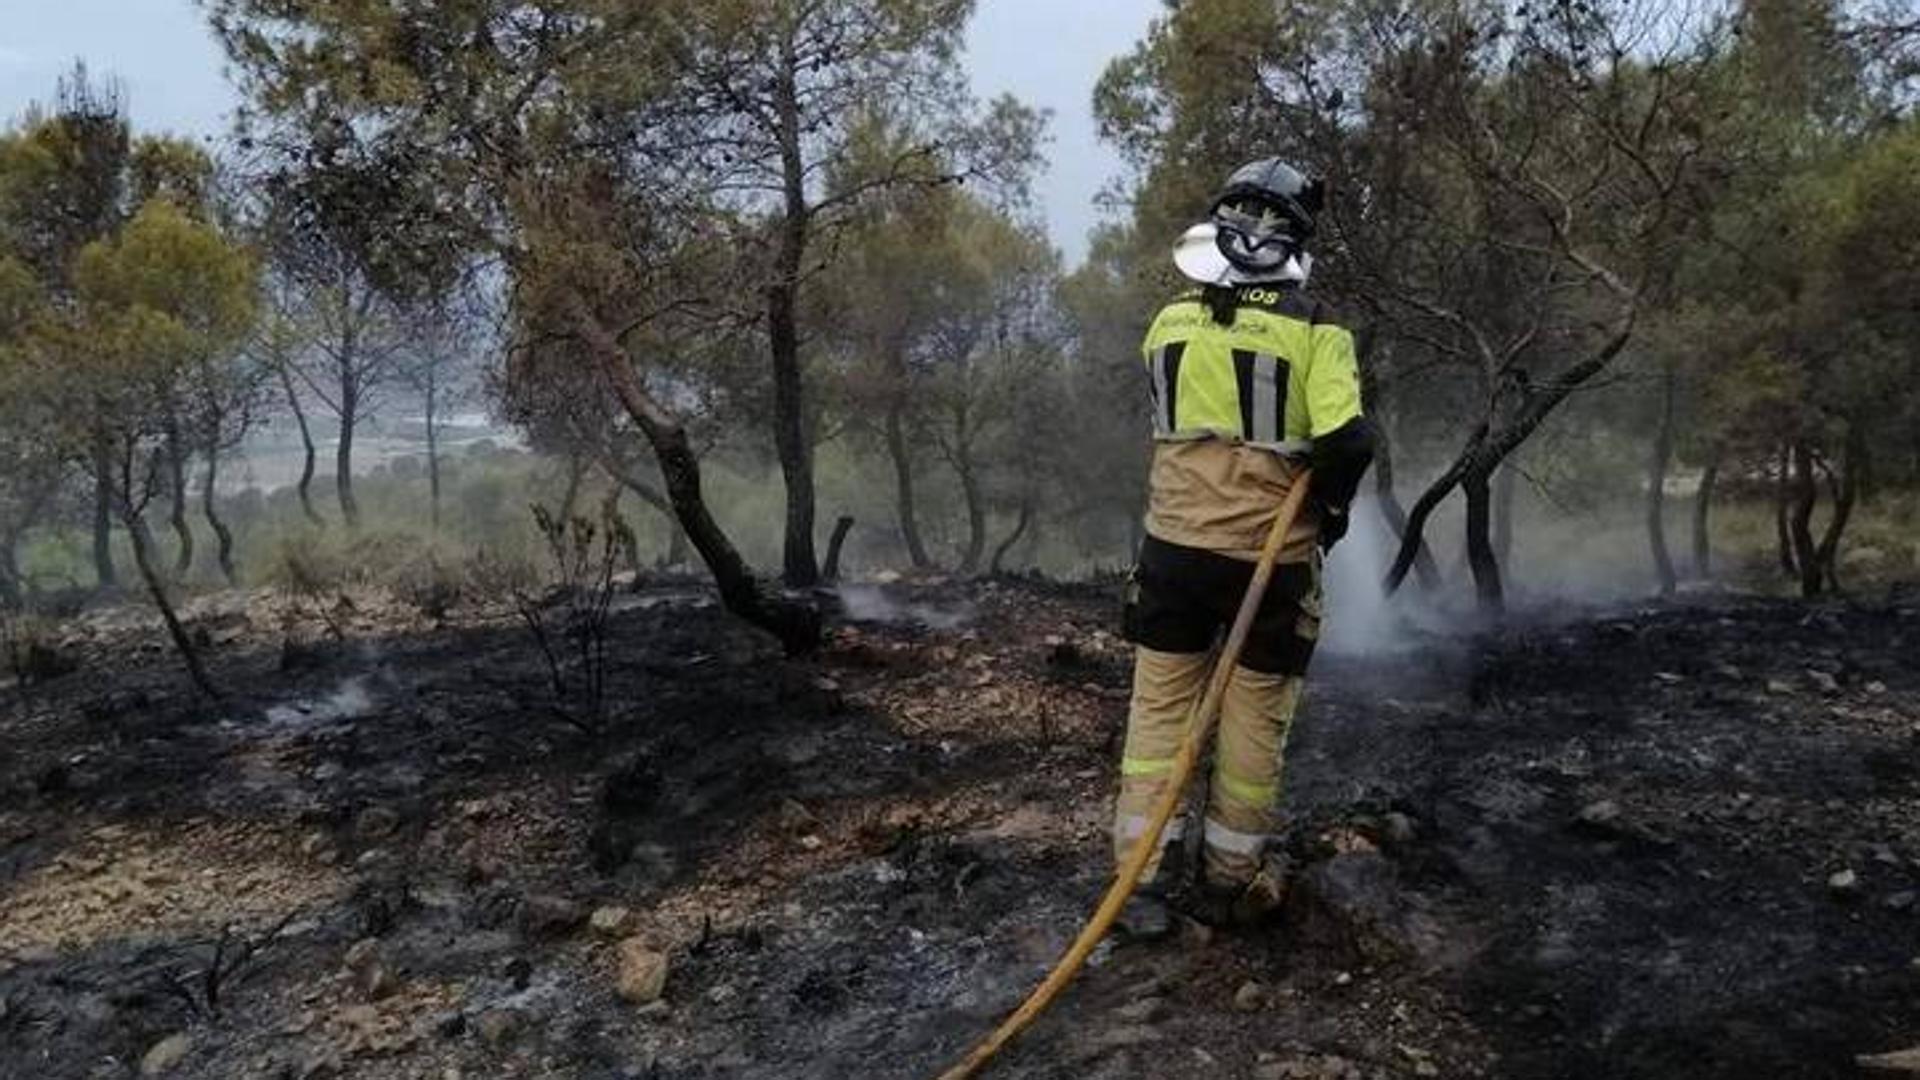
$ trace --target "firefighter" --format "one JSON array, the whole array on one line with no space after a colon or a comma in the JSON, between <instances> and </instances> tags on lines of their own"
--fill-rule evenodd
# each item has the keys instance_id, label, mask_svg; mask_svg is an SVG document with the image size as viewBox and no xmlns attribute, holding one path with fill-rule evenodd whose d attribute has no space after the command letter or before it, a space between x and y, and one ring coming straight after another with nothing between
<instances>
[{"instance_id":1,"label":"firefighter","mask_svg":"<svg viewBox=\"0 0 1920 1080\"><path fill-rule=\"evenodd\" d=\"M1175 266L1196 285L1159 311L1142 346L1154 415L1145 539L1128 589L1124 628L1135 649L1135 671L1113 829L1115 861L1126 858L1166 783L1194 701L1203 693L1212 650L1240 604L1279 506L1305 467L1314 469L1307 507L1286 539L1272 581L1225 695L1199 846L1202 863L1190 910L1204 921L1222 923L1252 918L1278 898L1277 880L1264 859L1276 819L1285 746L1321 625L1322 555L1346 532L1348 507L1372 456L1374 433L1362 410L1353 336L1305 292L1323 185L1278 159L1250 163L1232 174L1203 222L1188 230L1174 249ZM1166 899L1181 883L1159 866L1167 844L1179 840L1187 823L1176 818L1120 922L1122 934L1143 940L1165 935L1172 926Z\"/></svg>"}]
</instances>

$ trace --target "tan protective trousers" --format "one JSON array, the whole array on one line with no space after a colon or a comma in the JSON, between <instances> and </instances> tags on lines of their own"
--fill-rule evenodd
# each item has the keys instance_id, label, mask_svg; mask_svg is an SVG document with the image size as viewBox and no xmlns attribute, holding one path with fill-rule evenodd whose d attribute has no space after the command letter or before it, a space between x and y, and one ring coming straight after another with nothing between
<instances>
[{"instance_id":1,"label":"tan protective trousers","mask_svg":"<svg viewBox=\"0 0 1920 1080\"><path fill-rule=\"evenodd\" d=\"M1256 672L1238 667L1231 678L1222 701L1210 790L1203 831L1204 877L1209 885L1238 888L1252 882L1274 827L1286 745L1302 686L1300 677ZM1113 831L1115 862L1123 861L1145 829L1152 810L1168 784L1174 759L1187 731L1188 714L1203 693L1213 653L1168 653L1137 646L1132 696ZM1166 844L1181 837L1184 824L1178 817L1170 825L1143 881L1153 881Z\"/></svg>"}]
</instances>

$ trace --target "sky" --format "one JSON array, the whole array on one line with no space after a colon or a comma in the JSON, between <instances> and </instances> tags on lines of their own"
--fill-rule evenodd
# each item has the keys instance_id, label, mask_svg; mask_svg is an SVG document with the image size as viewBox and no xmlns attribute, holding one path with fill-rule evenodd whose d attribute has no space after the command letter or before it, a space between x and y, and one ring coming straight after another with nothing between
<instances>
[{"instance_id":1,"label":"sky","mask_svg":"<svg viewBox=\"0 0 1920 1080\"><path fill-rule=\"evenodd\" d=\"M1099 221L1094 196L1122 170L1116 155L1097 139L1091 108L1092 87L1110 59L1132 48L1163 0L980 0L968 37L967 61L977 94L983 99L1008 91L1029 104L1051 110L1049 167L1036 183L1036 202L1070 265L1084 256L1087 232ZM128 90L129 110L137 130L210 137L223 134L236 99L222 72L223 60L193 0L0 0L0 120L16 119L31 102L50 99L56 80L78 57L96 72L116 76Z\"/></svg>"}]
</instances>

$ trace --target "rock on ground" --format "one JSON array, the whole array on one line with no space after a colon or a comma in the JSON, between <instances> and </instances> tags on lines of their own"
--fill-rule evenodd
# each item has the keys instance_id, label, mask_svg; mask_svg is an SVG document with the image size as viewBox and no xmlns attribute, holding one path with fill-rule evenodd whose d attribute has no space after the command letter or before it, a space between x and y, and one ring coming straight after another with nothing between
<instances>
[{"instance_id":1,"label":"rock on ground","mask_svg":"<svg viewBox=\"0 0 1920 1080\"><path fill-rule=\"evenodd\" d=\"M635 937L624 940L619 947L618 992L622 998L632 1003L643 1005L659 999L663 994L669 971L669 958L664 954L655 950L647 940Z\"/></svg>"},{"instance_id":2,"label":"rock on ground","mask_svg":"<svg viewBox=\"0 0 1920 1080\"><path fill-rule=\"evenodd\" d=\"M141 1076L157 1076L167 1073L180 1063L191 1050L191 1040L185 1033L176 1033L165 1038L151 1047L143 1057L140 1068Z\"/></svg>"}]
</instances>

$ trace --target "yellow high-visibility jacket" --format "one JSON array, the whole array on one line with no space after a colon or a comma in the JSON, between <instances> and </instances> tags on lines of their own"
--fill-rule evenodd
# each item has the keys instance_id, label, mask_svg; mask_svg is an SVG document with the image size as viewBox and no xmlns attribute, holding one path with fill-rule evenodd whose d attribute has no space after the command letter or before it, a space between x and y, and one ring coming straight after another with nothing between
<instances>
[{"instance_id":1,"label":"yellow high-visibility jacket","mask_svg":"<svg viewBox=\"0 0 1920 1080\"><path fill-rule=\"evenodd\" d=\"M1236 314L1231 326L1215 321L1199 289L1184 294L1158 312L1142 346L1151 388L1156 440L1166 442L1221 438L1292 455L1307 453L1312 441L1361 416L1361 394L1352 333L1316 318L1314 304L1292 286L1253 285L1236 288Z\"/></svg>"}]
</instances>

